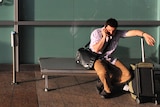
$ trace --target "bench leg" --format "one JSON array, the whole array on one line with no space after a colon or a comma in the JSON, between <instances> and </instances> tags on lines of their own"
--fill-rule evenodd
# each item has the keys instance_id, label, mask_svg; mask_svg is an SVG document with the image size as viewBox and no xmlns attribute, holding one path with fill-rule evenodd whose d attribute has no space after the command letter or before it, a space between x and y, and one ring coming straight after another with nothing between
<instances>
[{"instance_id":1,"label":"bench leg","mask_svg":"<svg viewBox=\"0 0 160 107\"><path fill-rule=\"evenodd\" d=\"M45 79L45 87L44 91L47 92L48 90L48 75L43 75Z\"/></svg>"}]
</instances>

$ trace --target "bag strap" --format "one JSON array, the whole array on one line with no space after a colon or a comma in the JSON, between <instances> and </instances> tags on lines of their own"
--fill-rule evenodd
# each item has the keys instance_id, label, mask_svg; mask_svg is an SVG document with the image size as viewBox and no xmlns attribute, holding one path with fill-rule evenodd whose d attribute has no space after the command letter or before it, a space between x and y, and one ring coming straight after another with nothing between
<instances>
[{"instance_id":1,"label":"bag strap","mask_svg":"<svg viewBox=\"0 0 160 107\"><path fill-rule=\"evenodd\" d=\"M102 52L102 54L98 57L101 58L107 54L105 52L107 51L112 39L111 40L111 36L109 36L109 38L108 42L105 42L101 50ZM85 46L86 49L89 45L90 43L90 40Z\"/></svg>"},{"instance_id":2,"label":"bag strap","mask_svg":"<svg viewBox=\"0 0 160 107\"><path fill-rule=\"evenodd\" d=\"M109 38L108 42L105 42L102 48L102 53L99 57L99 59L103 58L106 54L106 51L108 51L108 48L110 44L112 39L111 40L111 36L109 36Z\"/></svg>"},{"instance_id":3,"label":"bag strap","mask_svg":"<svg viewBox=\"0 0 160 107\"><path fill-rule=\"evenodd\" d=\"M90 40L85 46L85 48L89 46L90 42Z\"/></svg>"},{"instance_id":4,"label":"bag strap","mask_svg":"<svg viewBox=\"0 0 160 107\"><path fill-rule=\"evenodd\" d=\"M108 42L105 42L101 50L102 54L104 54L107 50L108 52L108 48L110 44L112 39L111 40L111 36L108 37Z\"/></svg>"}]
</instances>

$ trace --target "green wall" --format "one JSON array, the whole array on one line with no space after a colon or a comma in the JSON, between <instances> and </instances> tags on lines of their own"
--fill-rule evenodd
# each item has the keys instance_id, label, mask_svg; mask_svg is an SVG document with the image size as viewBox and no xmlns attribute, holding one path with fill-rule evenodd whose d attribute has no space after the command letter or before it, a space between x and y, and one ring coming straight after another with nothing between
<instances>
[{"instance_id":1,"label":"green wall","mask_svg":"<svg viewBox=\"0 0 160 107\"><path fill-rule=\"evenodd\" d=\"M22 37L21 44L21 50L25 50L26 51L21 51L21 59L22 63L26 63L22 61L27 61L27 63L31 63L33 62L37 63L39 57L74 57L75 53L78 48L84 46L89 40L89 38L91 31L95 28L89 27L43 27L33 27L32 29L30 28L24 28L27 29ZM141 57L140 38L138 37L135 37L131 38L121 39L119 45L118 49L116 53L116 56L120 58L139 58ZM156 34L157 28L155 27L133 27L131 28L118 28L121 29L140 29L144 31L148 32L154 36L156 39L157 37L157 32ZM146 57L155 58L156 56L157 50L156 48L157 44L153 47L149 47L145 42L145 45Z\"/></svg>"},{"instance_id":2,"label":"green wall","mask_svg":"<svg viewBox=\"0 0 160 107\"><path fill-rule=\"evenodd\" d=\"M3 26L5 25L0 25L0 51L1 49L0 54L0 63L12 63L12 49L10 43L10 32L13 31L13 26L11 25ZM3 21L11 21L15 20L12 18L14 17L13 14L14 16L13 9L13 0L7 0L9 1L4 1L3 4L0 4L0 23L3 23Z\"/></svg>"},{"instance_id":3,"label":"green wall","mask_svg":"<svg viewBox=\"0 0 160 107\"><path fill-rule=\"evenodd\" d=\"M157 20L157 4L158 0L40 0L19 0L20 2L21 9L21 13L24 17L19 20L105 20L108 18L112 17L116 18L120 20Z\"/></svg>"},{"instance_id":4,"label":"green wall","mask_svg":"<svg viewBox=\"0 0 160 107\"><path fill-rule=\"evenodd\" d=\"M107 18L113 17L120 21L151 21L151 20L155 21L159 21L160 17L159 10L160 3L159 0L19 0L19 21L76 21L103 21L105 22ZM88 42L90 37L90 34L95 28L103 26L78 26L74 25L68 26L58 26L36 25L19 25L19 34L20 52L19 50L20 58L20 63L31 64L37 64L40 57L74 57L77 49L83 46ZM140 58L141 54L140 45L140 38L134 38L121 39L116 53L115 53L117 57L122 58L120 57L127 58ZM12 63L12 49L10 46L10 33L13 29L14 26L4 26L0 25L0 49L3 50L0 55L0 63ZM146 56L153 59L157 61L159 60L159 44L160 26L141 26L137 27L133 26L127 27L129 26L122 26L118 29L140 29L144 31L149 33L155 37L157 41L155 47L150 47L145 44ZM0 18L0 24L4 21L14 21L14 13L13 8L14 10L13 0L5 0L8 2L3 3L0 7L0 12L2 16Z\"/></svg>"},{"instance_id":5,"label":"green wall","mask_svg":"<svg viewBox=\"0 0 160 107\"><path fill-rule=\"evenodd\" d=\"M14 8L13 4L13 0L2 0L4 1L3 4L0 4L0 21L3 20L13 20L14 15L13 10L13 6Z\"/></svg>"},{"instance_id":6,"label":"green wall","mask_svg":"<svg viewBox=\"0 0 160 107\"><path fill-rule=\"evenodd\" d=\"M10 42L10 31L14 30L13 29L13 27L0 27L0 51L1 49L0 54L0 63L11 63L12 61L12 50Z\"/></svg>"}]
</instances>

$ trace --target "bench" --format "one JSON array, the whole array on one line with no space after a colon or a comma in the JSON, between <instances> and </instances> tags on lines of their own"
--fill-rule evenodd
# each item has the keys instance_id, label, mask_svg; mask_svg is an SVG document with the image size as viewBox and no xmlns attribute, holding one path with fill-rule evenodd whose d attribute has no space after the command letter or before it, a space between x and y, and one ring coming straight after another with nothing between
<instances>
[{"instance_id":1,"label":"bench","mask_svg":"<svg viewBox=\"0 0 160 107\"><path fill-rule=\"evenodd\" d=\"M81 66L82 65L76 63L74 58L61 58L49 57L47 58L40 58L39 60L41 73L45 79L45 91L48 91L48 76L59 75L70 75L74 76L75 75L82 75L84 76L89 74L90 75L94 75L97 73L93 70L87 70Z\"/></svg>"},{"instance_id":2,"label":"bench","mask_svg":"<svg viewBox=\"0 0 160 107\"><path fill-rule=\"evenodd\" d=\"M96 72L93 70L87 70L81 66L82 65L76 63L74 58L59 58L53 57L50 57L46 58L40 58L39 61L41 73L42 74L44 79L45 79L45 89L43 89L47 92L49 88L48 85L48 78L49 76L60 75L72 75L70 76L80 75L84 76L91 75L96 75ZM140 60L138 59L122 59L122 63L124 63L124 64L128 69L130 66L130 64L132 64L140 62ZM154 68L160 68L159 65L160 64L154 64L157 66ZM159 71L159 69L155 69L158 71Z\"/></svg>"}]
</instances>

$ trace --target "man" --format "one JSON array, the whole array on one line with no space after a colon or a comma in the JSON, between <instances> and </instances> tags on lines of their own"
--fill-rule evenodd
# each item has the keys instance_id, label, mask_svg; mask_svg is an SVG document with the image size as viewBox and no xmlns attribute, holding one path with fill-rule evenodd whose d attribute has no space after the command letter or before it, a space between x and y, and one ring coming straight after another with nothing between
<instances>
[{"instance_id":1,"label":"man","mask_svg":"<svg viewBox=\"0 0 160 107\"><path fill-rule=\"evenodd\" d=\"M131 75L128 69L117 59L110 55L112 55L112 54L115 50L117 48L118 42L120 38L137 36L142 37L144 37L145 40L148 45L153 46L154 46L155 40L152 36L147 33L140 30L117 30L118 24L117 20L112 18L111 18L107 20L105 26L102 28L95 29L91 34L90 40L91 38L90 46L89 46L92 51L98 53L98 54L102 54L102 51L104 51L104 44L108 43L107 48L107 49L105 52L105 56L102 58L95 61L94 68L99 78L103 85L104 86L97 87L98 91L102 98L109 98L111 95L112 90L111 85L112 87L112 82L120 83L124 83L130 80L131 79ZM117 73L112 73L112 72L108 70L108 64L112 64L115 65L118 70L117 69ZM118 75L115 75L116 74Z\"/></svg>"}]
</instances>

